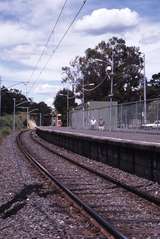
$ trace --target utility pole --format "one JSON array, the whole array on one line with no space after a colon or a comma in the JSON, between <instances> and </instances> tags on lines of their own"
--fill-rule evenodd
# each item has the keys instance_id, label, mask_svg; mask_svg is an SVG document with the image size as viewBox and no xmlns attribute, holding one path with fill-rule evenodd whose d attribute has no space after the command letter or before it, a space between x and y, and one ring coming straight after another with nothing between
<instances>
[{"instance_id":1,"label":"utility pole","mask_svg":"<svg viewBox=\"0 0 160 239\"><path fill-rule=\"evenodd\" d=\"M26 107L27 111L27 128L29 128L29 107Z\"/></svg>"},{"instance_id":2,"label":"utility pole","mask_svg":"<svg viewBox=\"0 0 160 239\"><path fill-rule=\"evenodd\" d=\"M40 111L39 118L39 122L41 128L42 125L42 113Z\"/></svg>"},{"instance_id":3,"label":"utility pole","mask_svg":"<svg viewBox=\"0 0 160 239\"><path fill-rule=\"evenodd\" d=\"M69 127L69 91L67 89L67 127Z\"/></svg>"},{"instance_id":4,"label":"utility pole","mask_svg":"<svg viewBox=\"0 0 160 239\"><path fill-rule=\"evenodd\" d=\"M14 102L13 111L13 131L15 131L15 116L16 102L16 98L13 98L13 104Z\"/></svg>"},{"instance_id":5,"label":"utility pole","mask_svg":"<svg viewBox=\"0 0 160 239\"><path fill-rule=\"evenodd\" d=\"M1 75L0 77L0 118L1 116L1 82L2 84Z\"/></svg>"},{"instance_id":6,"label":"utility pole","mask_svg":"<svg viewBox=\"0 0 160 239\"><path fill-rule=\"evenodd\" d=\"M51 120L51 126L54 126L54 120L53 113L52 111Z\"/></svg>"}]
</instances>

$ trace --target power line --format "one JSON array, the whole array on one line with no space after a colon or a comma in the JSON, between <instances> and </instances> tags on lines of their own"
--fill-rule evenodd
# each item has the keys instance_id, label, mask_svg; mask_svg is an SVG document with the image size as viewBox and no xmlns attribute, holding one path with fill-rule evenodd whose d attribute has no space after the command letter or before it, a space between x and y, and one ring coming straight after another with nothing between
<instances>
[{"instance_id":1,"label":"power line","mask_svg":"<svg viewBox=\"0 0 160 239\"><path fill-rule=\"evenodd\" d=\"M3 92L4 90L9 90L9 88L15 87L13 87L20 84L24 84L26 86L26 95L25 96L27 97L27 85L29 82L26 81L26 82L24 81L24 82L22 81L22 82L19 82L17 81L17 83L14 83L15 84L9 85L9 86L4 86L5 88L3 88L1 90L2 93L1 93L1 96L2 96L7 93L6 92L5 93ZM11 90L11 89L10 90Z\"/></svg>"},{"instance_id":2,"label":"power line","mask_svg":"<svg viewBox=\"0 0 160 239\"><path fill-rule=\"evenodd\" d=\"M106 79L105 77L100 83L91 89L84 89L84 91L91 92L89 91L94 91L96 89L101 85L103 84L103 83ZM107 76L108 78L108 75Z\"/></svg>"},{"instance_id":3,"label":"power line","mask_svg":"<svg viewBox=\"0 0 160 239\"><path fill-rule=\"evenodd\" d=\"M38 65L42 58L45 53L45 51L48 46L49 42L51 39L52 35L53 35L59 21L62 15L64 9L66 5L68 0L65 0L63 5L60 11L56 21L49 35L42 51L36 63L32 72L31 73L30 78L29 76L29 81L31 81L34 74L36 70Z\"/></svg>"},{"instance_id":4,"label":"power line","mask_svg":"<svg viewBox=\"0 0 160 239\"><path fill-rule=\"evenodd\" d=\"M67 28L63 35L54 49L51 56L50 56L45 64L42 68L38 76L35 81L34 81L32 85L32 90L34 85L35 85L39 78L46 68L51 59L61 45L64 39L68 33L70 29L76 20L82 10L85 5L87 1L88 0L84 0L82 4L76 14L71 22Z\"/></svg>"},{"instance_id":5,"label":"power line","mask_svg":"<svg viewBox=\"0 0 160 239\"><path fill-rule=\"evenodd\" d=\"M56 47L53 51L54 54L55 52L60 46L65 37L72 26L76 20L80 13L87 1L88 0L83 1L83 2L81 6L75 16L67 29L60 40Z\"/></svg>"}]
</instances>

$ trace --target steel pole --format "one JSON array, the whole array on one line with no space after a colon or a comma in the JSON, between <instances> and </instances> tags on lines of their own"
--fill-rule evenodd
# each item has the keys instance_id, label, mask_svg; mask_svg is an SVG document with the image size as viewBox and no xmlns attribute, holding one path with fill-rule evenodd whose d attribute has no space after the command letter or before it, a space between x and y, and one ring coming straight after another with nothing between
<instances>
[{"instance_id":1,"label":"steel pole","mask_svg":"<svg viewBox=\"0 0 160 239\"><path fill-rule=\"evenodd\" d=\"M146 124L147 120L147 111L146 98L146 79L145 66L145 54L143 55L144 59L144 124Z\"/></svg>"},{"instance_id":2,"label":"steel pole","mask_svg":"<svg viewBox=\"0 0 160 239\"><path fill-rule=\"evenodd\" d=\"M15 121L15 116L16 102L16 98L13 98L14 105L13 106L13 131L15 131L15 125L16 121L15 123L16 119Z\"/></svg>"},{"instance_id":3,"label":"steel pole","mask_svg":"<svg viewBox=\"0 0 160 239\"><path fill-rule=\"evenodd\" d=\"M53 113L52 111L51 120L51 126L54 126L54 120Z\"/></svg>"},{"instance_id":4,"label":"steel pole","mask_svg":"<svg viewBox=\"0 0 160 239\"><path fill-rule=\"evenodd\" d=\"M111 71L111 82L110 97L110 132L112 129L112 104L113 90L113 79L114 65L113 52L113 48L112 51L112 58L111 65L112 63L111 68L112 68Z\"/></svg>"},{"instance_id":5,"label":"steel pole","mask_svg":"<svg viewBox=\"0 0 160 239\"><path fill-rule=\"evenodd\" d=\"M27 127L28 129L29 116L29 107L25 107L27 108Z\"/></svg>"},{"instance_id":6,"label":"steel pole","mask_svg":"<svg viewBox=\"0 0 160 239\"><path fill-rule=\"evenodd\" d=\"M42 113L40 111L39 118L39 122L41 128L42 125Z\"/></svg>"},{"instance_id":7,"label":"steel pole","mask_svg":"<svg viewBox=\"0 0 160 239\"><path fill-rule=\"evenodd\" d=\"M85 104L84 106L85 102L85 100L84 96L85 98L84 93L84 77L83 80L83 107L82 118L83 130L85 126L84 125L84 116Z\"/></svg>"},{"instance_id":8,"label":"steel pole","mask_svg":"<svg viewBox=\"0 0 160 239\"><path fill-rule=\"evenodd\" d=\"M67 127L69 127L69 91L67 91Z\"/></svg>"},{"instance_id":9,"label":"steel pole","mask_svg":"<svg viewBox=\"0 0 160 239\"><path fill-rule=\"evenodd\" d=\"M26 99L27 97L28 91L27 90L27 86L28 82L25 82L24 84L26 89L25 88Z\"/></svg>"}]
</instances>

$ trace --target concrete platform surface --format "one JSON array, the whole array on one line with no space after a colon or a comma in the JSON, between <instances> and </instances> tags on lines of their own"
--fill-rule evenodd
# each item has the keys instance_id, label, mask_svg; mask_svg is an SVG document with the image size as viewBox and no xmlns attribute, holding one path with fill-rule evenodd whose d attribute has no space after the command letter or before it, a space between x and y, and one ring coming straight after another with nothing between
<instances>
[{"instance_id":1,"label":"concrete platform surface","mask_svg":"<svg viewBox=\"0 0 160 239\"><path fill-rule=\"evenodd\" d=\"M114 131L110 132L108 131L90 130L86 129L84 130L80 130L74 129L67 127L55 127L52 126L48 127L38 127L41 129L47 131L55 131L59 132L72 134L77 135L83 135L89 137L97 138L102 139L106 139L114 141L120 141L136 144L152 145L159 146L160 148L160 134L143 132L125 131Z\"/></svg>"}]
</instances>

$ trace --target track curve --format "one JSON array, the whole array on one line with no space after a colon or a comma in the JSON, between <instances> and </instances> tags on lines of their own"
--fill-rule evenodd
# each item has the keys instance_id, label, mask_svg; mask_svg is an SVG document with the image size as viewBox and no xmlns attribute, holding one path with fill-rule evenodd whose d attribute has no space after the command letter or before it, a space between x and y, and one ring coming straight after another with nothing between
<instances>
[{"instance_id":1,"label":"track curve","mask_svg":"<svg viewBox=\"0 0 160 239\"><path fill-rule=\"evenodd\" d=\"M159 215L160 217L160 211L158 206L158 202L153 202L157 204L157 205L153 205L152 200L144 198L144 194L143 197L139 198L140 195L133 195L134 192L130 190L128 193L128 188L122 188L123 185L118 184L114 182L107 178L105 178L98 174L87 169L87 173L82 172L78 172L80 169L76 168L71 169L77 171L76 175L67 179L67 176L73 172L67 167L74 167L68 165L65 163L66 157L63 162L58 161L59 165L54 167L59 167L58 171L51 170L51 165L55 163L53 160L49 166L50 169L48 173L52 172L50 176L56 175L55 178L55 182L60 184L65 188L67 193L71 192L71 197L75 198L81 205L85 209L93 213L90 214L95 214L95 218L101 223L103 227L110 231L115 238L136 238L138 232L138 238L146 238L146 235L149 236L149 231L151 235L157 235L155 228L160 222ZM89 182L87 186L86 182L81 179L81 175L84 174L88 181L92 182L93 180L94 185L89 184ZM110 203L112 205L98 205L102 198L104 198L104 202ZM153 219L149 214L151 210L155 210L156 214ZM63 171L63 169L61 173L62 163L67 165L65 167L66 175ZM74 177L76 182L70 183L71 179L73 181ZM110 213L108 221L106 214ZM29 154L25 148L25 150L28 158ZM77 175L79 175L79 181L76 180ZM126 212L134 214L129 216ZM70 159L70 165L74 163ZM80 170L86 171L86 167ZM24 146L21 141L21 145L23 149ZM21 139L17 139L18 145L20 140ZM64 157L59 152L59 156ZM108 207L113 209L109 210L108 211ZM48 150L46 146L44 150ZM38 159L38 161L39 168L40 164ZM81 167L77 165L75 167ZM92 173L92 179L90 178ZM157 236L152 238L158 238ZM63 180L64 184L61 183ZM43 166L45 163L43 161ZM78 187L80 189L77 191ZM90 203L87 201L90 200ZM137 211L134 209L137 208ZM90 187L89 189L86 187ZM32 157L34 156L30 155Z\"/></svg>"}]
</instances>

